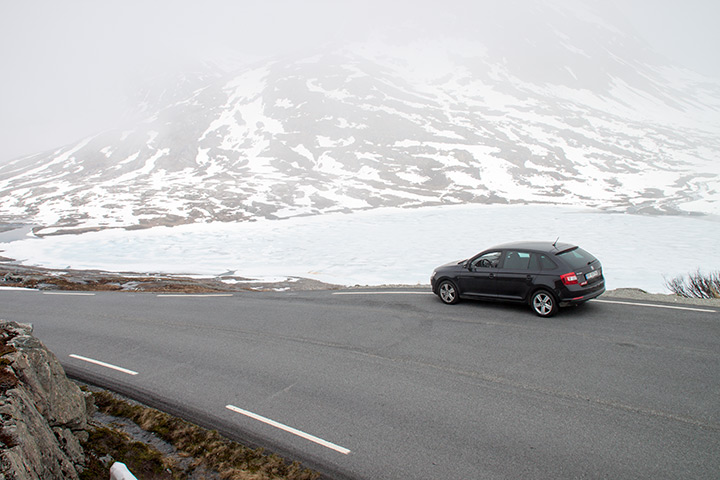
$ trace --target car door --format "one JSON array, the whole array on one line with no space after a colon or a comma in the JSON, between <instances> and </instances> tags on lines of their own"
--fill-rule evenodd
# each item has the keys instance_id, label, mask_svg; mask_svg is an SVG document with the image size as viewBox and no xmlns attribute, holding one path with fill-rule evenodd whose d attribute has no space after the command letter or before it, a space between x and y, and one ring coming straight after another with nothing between
<instances>
[{"instance_id":1,"label":"car door","mask_svg":"<svg viewBox=\"0 0 720 480\"><path fill-rule=\"evenodd\" d=\"M530 252L514 250L503 251L501 264L496 276L497 294L498 298L520 301L525 299L530 290L534 284L535 277L538 273L540 268L538 262L537 256Z\"/></svg>"},{"instance_id":2,"label":"car door","mask_svg":"<svg viewBox=\"0 0 720 480\"><path fill-rule=\"evenodd\" d=\"M462 295L481 297L495 297L497 294L496 284L498 267L502 252L500 251L492 251L490 252L485 252L469 260L464 271L458 276L459 287Z\"/></svg>"}]
</instances>

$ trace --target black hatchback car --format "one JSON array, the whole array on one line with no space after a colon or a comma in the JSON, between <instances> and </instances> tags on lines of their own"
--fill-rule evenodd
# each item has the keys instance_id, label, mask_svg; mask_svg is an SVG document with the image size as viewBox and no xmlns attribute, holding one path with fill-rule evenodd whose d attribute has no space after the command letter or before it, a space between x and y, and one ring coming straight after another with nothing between
<instances>
[{"instance_id":1,"label":"black hatchback car","mask_svg":"<svg viewBox=\"0 0 720 480\"><path fill-rule=\"evenodd\" d=\"M605 283L601 264L594 256L575 245L555 242L519 242L495 246L463 261L450 263L436 268L431 277L432 290L446 304L456 304L461 298L523 302L528 303L535 313L542 317L549 317L557 313L559 307L580 304L600 295L605 291Z\"/></svg>"}]
</instances>

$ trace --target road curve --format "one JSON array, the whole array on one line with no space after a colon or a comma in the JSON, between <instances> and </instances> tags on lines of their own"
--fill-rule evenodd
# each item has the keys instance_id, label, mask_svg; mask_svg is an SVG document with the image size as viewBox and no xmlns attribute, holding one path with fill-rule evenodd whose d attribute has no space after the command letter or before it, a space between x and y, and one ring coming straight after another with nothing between
<instances>
[{"instance_id":1,"label":"road curve","mask_svg":"<svg viewBox=\"0 0 720 480\"><path fill-rule=\"evenodd\" d=\"M544 320L534 316L526 307L470 302L448 307L424 289L380 291L244 293L225 296L207 296L106 293L87 295L48 295L32 291L0 290L0 319L32 323L36 334L60 359L71 375L114 389L232 436L299 460L333 478L382 479L501 478L716 478L720 467L720 314L716 308L667 309L654 306L594 301Z\"/></svg>"}]
</instances>

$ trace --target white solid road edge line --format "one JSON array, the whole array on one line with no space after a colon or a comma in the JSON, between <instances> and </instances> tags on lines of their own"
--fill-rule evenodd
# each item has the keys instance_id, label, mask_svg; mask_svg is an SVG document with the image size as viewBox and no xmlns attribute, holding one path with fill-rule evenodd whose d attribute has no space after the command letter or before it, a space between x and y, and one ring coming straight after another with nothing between
<instances>
[{"instance_id":1,"label":"white solid road edge line","mask_svg":"<svg viewBox=\"0 0 720 480\"><path fill-rule=\"evenodd\" d=\"M718 313L717 310L704 309L698 308L675 306L669 305L654 304L640 303L620 301L608 300L596 299L592 299L593 302L614 304L627 305L648 307L680 310L700 312L707 313Z\"/></svg>"},{"instance_id":2,"label":"white solid road edge line","mask_svg":"<svg viewBox=\"0 0 720 480\"><path fill-rule=\"evenodd\" d=\"M390 291L386 292L382 291L359 291L357 292L333 292L332 295L401 295L435 295L431 292L427 292L409 291Z\"/></svg>"},{"instance_id":3,"label":"white solid road edge line","mask_svg":"<svg viewBox=\"0 0 720 480\"><path fill-rule=\"evenodd\" d=\"M114 365L103 362L78 355L74 354L68 355L73 358L87 362L93 364L101 366L125 373L131 375L138 375L138 372L127 369Z\"/></svg>"},{"instance_id":4,"label":"white solid road edge line","mask_svg":"<svg viewBox=\"0 0 720 480\"><path fill-rule=\"evenodd\" d=\"M71 292L42 292L43 295L57 295L76 296L95 296L95 293L72 292Z\"/></svg>"},{"instance_id":5,"label":"white solid road edge line","mask_svg":"<svg viewBox=\"0 0 720 480\"><path fill-rule=\"evenodd\" d=\"M657 304L640 303L608 300L597 299L593 299L594 302L636 306L670 309L708 313L718 313L718 310L714 310L698 308L677 306ZM332 295L435 295L431 292L405 291L360 291L356 292L333 292Z\"/></svg>"},{"instance_id":6,"label":"white solid road edge line","mask_svg":"<svg viewBox=\"0 0 720 480\"><path fill-rule=\"evenodd\" d=\"M267 418L232 405L227 405L226 408L230 410L274 427L295 435L333 450L345 455L349 454L350 450L312 435Z\"/></svg>"},{"instance_id":7,"label":"white solid road edge line","mask_svg":"<svg viewBox=\"0 0 720 480\"><path fill-rule=\"evenodd\" d=\"M232 294L158 294L157 297L231 297L234 295Z\"/></svg>"}]
</instances>

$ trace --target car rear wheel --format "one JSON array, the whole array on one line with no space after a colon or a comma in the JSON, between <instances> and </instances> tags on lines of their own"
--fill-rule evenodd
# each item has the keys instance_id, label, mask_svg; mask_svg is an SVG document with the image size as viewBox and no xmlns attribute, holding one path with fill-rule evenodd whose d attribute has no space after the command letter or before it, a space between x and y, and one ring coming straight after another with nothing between
<instances>
[{"instance_id":1,"label":"car rear wheel","mask_svg":"<svg viewBox=\"0 0 720 480\"><path fill-rule=\"evenodd\" d=\"M454 283L448 280L443 280L440 284L438 288L439 296L442 301L447 304L456 304L459 300L459 295L456 287Z\"/></svg>"},{"instance_id":2,"label":"car rear wheel","mask_svg":"<svg viewBox=\"0 0 720 480\"><path fill-rule=\"evenodd\" d=\"M539 290L532 295L530 301L530 305L533 310L538 316L547 318L556 314L558 309L557 302L552 294L545 290Z\"/></svg>"}]
</instances>

